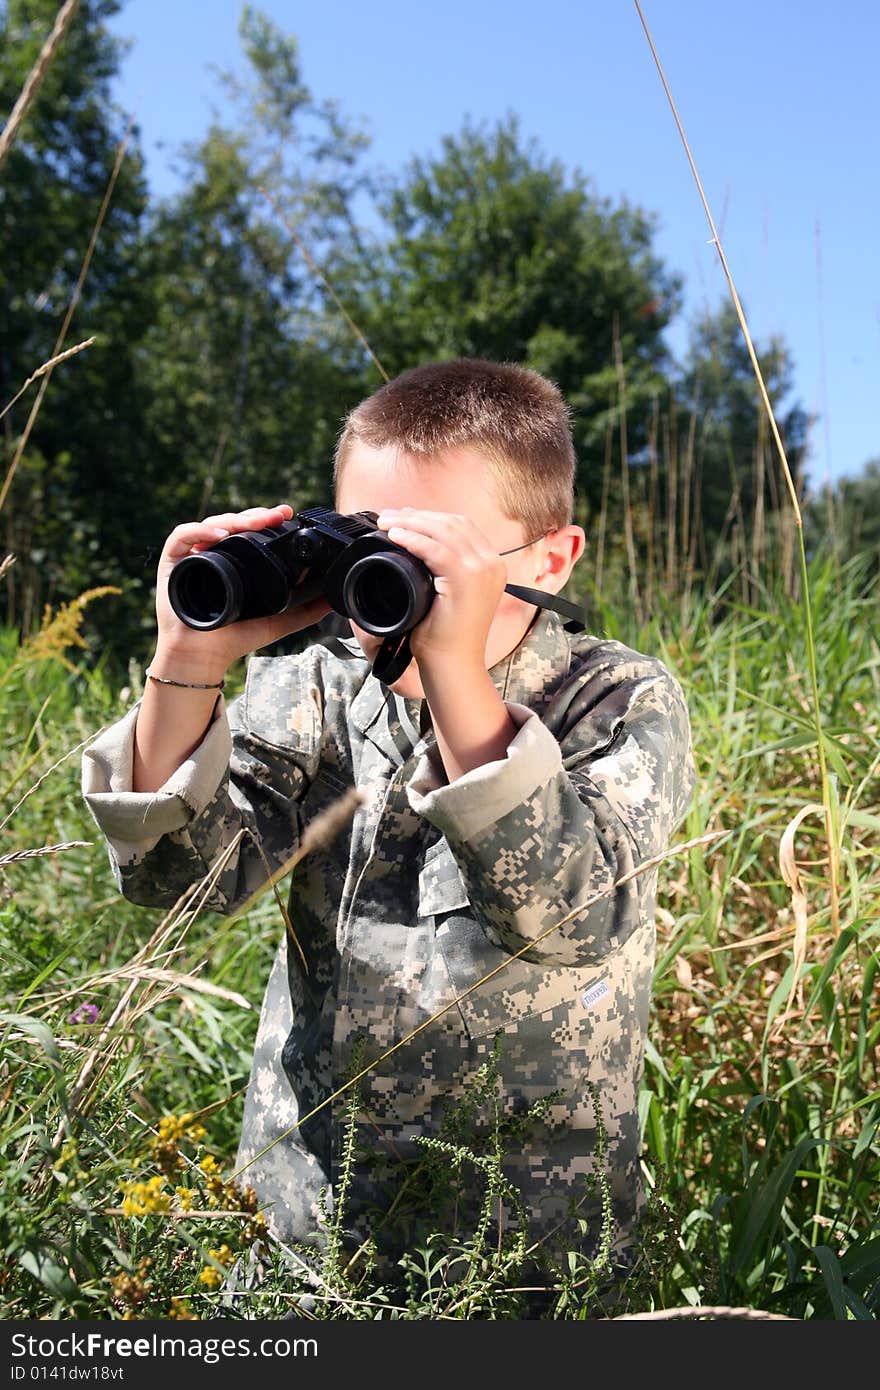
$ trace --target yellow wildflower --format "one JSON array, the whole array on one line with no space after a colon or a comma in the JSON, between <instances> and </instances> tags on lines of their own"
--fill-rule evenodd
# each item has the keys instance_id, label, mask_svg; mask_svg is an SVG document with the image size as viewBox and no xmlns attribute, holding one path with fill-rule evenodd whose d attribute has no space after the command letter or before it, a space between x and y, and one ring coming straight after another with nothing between
<instances>
[{"instance_id":1,"label":"yellow wildflower","mask_svg":"<svg viewBox=\"0 0 880 1390\"><path fill-rule=\"evenodd\" d=\"M243 1246L247 1247L260 1240L266 1241L268 1236L268 1227L266 1219L261 1213L256 1213L249 1218L242 1228L240 1239Z\"/></svg>"},{"instance_id":2,"label":"yellow wildflower","mask_svg":"<svg viewBox=\"0 0 880 1390\"><path fill-rule=\"evenodd\" d=\"M187 1138L196 1143L205 1137L206 1131L193 1112L186 1112L179 1116L169 1115L160 1118L158 1126L158 1136L160 1141L166 1143L177 1143L183 1138Z\"/></svg>"},{"instance_id":3,"label":"yellow wildflower","mask_svg":"<svg viewBox=\"0 0 880 1390\"><path fill-rule=\"evenodd\" d=\"M121 588L107 585L87 590L71 601L60 606L54 615L50 605L45 605L40 631L21 644L18 658L25 661L59 660L70 672L76 672L76 666L63 654L69 646L87 647L80 631L84 607L95 599L111 593L122 593Z\"/></svg>"},{"instance_id":4,"label":"yellow wildflower","mask_svg":"<svg viewBox=\"0 0 880 1390\"><path fill-rule=\"evenodd\" d=\"M216 1288L222 1281L222 1277L218 1271L212 1266L204 1266L198 1277L199 1282L203 1284L210 1289Z\"/></svg>"},{"instance_id":5,"label":"yellow wildflower","mask_svg":"<svg viewBox=\"0 0 880 1390\"><path fill-rule=\"evenodd\" d=\"M146 1181L131 1181L121 1184L124 1194L122 1204L123 1214L127 1216L138 1216L156 1212L167 1212L170 1207L170 1195L163 1191L164 1179L161 1175L156 1175Z\"/></svg>"},{"instance_id":6,"label":"yellow wildflower","mask_svg":"<svg viewBox=\"0 0 880 1390\"><path fill-rule=\"evenodd\" d=\"M193 1209L193 1204L196 1194L193 1189L182 1186L176 1186L175 1191L179 1200L180 1206L183 1211L189 1211Z\"/></svg>"},{"instance_id":7,"label":"yellow wildflower","mask_svg":"<svg viewBox=\"0 0 880 1390\"><path fill-rule=\"evenodd\" d=\"M211 1177L215 1175L219 1172L219 1166L213 1155L207 1154L201 1160L199 1165L202 1171L206 1176Z\"/></svg>"},{"instance_id":8,"label":"yellow wildflower","mask_svg":"<svg viewBox=\"0 0 880 1390\"><path fill-rule=\"evenodd\" d=\"M183 1125L181 1119L172 1115L161 1116L158 1125L158 1131L160 1139L166 1142L173 1142L177 1140L183 1132Z\"/></svg>"},{"instance_id":9,"label":"yellow wildflower","mask_svg":"<svg viewBox=\"0 0 880 1390\"><path fill-rule=\"evenodd\" d=\"M198 1320L192 1311L187 1300L182 1297L176 1296L171 1299L167 1317L172 1320Z\"/></svg>"}]
</instances>

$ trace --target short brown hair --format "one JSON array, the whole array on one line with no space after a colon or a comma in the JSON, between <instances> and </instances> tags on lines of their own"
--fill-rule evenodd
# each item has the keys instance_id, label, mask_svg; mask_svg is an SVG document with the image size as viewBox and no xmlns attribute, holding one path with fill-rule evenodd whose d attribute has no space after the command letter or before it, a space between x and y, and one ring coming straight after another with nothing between
<instances>
[{"instance_id":1,"label":"short brown hair","mask_svg":"<svg viewBox=\"0 0 880 1390\"><path fill-rule=\"evenodd\" d=\"M571 436L570 411L557 386L539 373L513 363L499 363L479 358L459 358L417 366L405 371L366 398L347 415L337 441L334 459L334 487L338 487L348 450L356 440L375 448L394 446L412 455L427 457L448 448L471 446L486 455L495 484L497 499L506 516L520 521L527 535L537 536L571 523L574 497L575 455Z\"/></svg>"}]
</instances>

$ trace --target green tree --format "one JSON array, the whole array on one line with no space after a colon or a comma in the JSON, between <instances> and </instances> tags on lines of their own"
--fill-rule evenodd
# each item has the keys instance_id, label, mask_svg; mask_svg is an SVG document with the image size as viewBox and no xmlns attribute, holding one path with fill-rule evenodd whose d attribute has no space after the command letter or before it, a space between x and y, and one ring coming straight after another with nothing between
<instances>
[{"instance_id":1,"label":"green tree","mask_svg":"<svg viewBox=\"0 0 880 1390\"><path fill-rule=\"evenodd\" d=\"M132 487L146 459L141 396L134 365L134 347L150 316L150 289L140 273L140 228L146 195L136 134L125 157L66 343L96 334L96 344L56 370L6 501L2 520L4 546L18 557L4 580L5 617L10 624L27 632L39 621L44 603L69 599L84 588L120 580L119 556L132 542ZM125 130L126 118L111 102L110 87L121 53L105 22L120 9L117 0L83 0L20 129L0 177L0 404L5 405L34 370L50 357L75 286ZM7 0L0 4L0 110L10 111L57 15L56 0ZM34 400L32 390L5 416L2 455L4 477Z\"/></svg>"},{"instance_id":2,"label":"green tree","mask_svg":"<svg viewBox=\"0 0 880 1390\"><path fill-rule=\"evenodd\" d=\"M827 482L816 492L809 495L804 509L805 541L809 541L811 554L820 548L831 548L843 562L857 555L865 556L868 573L875 575L880 571L880 458L868 460L858 475L839 477L830 486Z\"/></svg>"},{"instance_id":3,"label":"green tree","mask_svg":"<svg viewBox=\"0 0 880 1390\"><path fill-rule=\"evenodd\" d=\"M790 494L768 423L755 374L735 309L727 300L715 314L708 314L692 326L689 348L676 390L680 444L676 486L689 476L697 509L697 568L708 573L718 548L729 558L731 533L737 532L740 548L751 549L756 525L763 527L784 508L791 509ZM809 416L792 396L794 367L791 352L781 337L775 336L755 348L798 497L803 495ZM661 468L661 515L668 505L669 467ZM722 560L719 572L723 575L726 561Z\"/></svg>"},{"instance_id":4,"label":"green tree","mask_svg":"<svg viewBox=\"0 0 880 1390\"><path fill-rule=\"evenodd\" d=\"M337 244L355 245L356 231L349 205L366 177L356 169L365 139L347 127L333 102L316 103L302 78L297 43L251 7L244 8L239 29L249 73L244 81L220 75L232 105L227 123L213 122L204 140L184 147L182 154L183 191L155 209L148 237L149 276L156 286L156 316L140 347L140 373L147 392L152 484L162 510L153 545L177 522L219 510L286 500L297 506L330 501L333 444L344 411L360 393L365 376L356 341L335 308L326 314L324 286L301 252L320 262Z\"/></svg>"},{"instance_id":5,"label":"green tree","mask_svg":"<svg viewBox=\"0 0 880 1390\"><path fill-rule=\"evenodd\" d=\"M239 25L249 75L243 83L222 74L232 115L181 152L182 192L147 211L137 146L125 162L74 324L82 336L97 329L100 343L56 373L6 510L7 541L19 558L6 580L8 620L33 627L45 601L61 601L99 583L119 583L123 594L89 611L89 645L120 658L147 656L154 633L153 586L158 549L173 524L190 517L266 500L324 501L330 485L332 447L341 416L361 391L365 371L351 330L324 310L324 291L299 246L321 259L330 245L357 239L349 204L364 179L356 167L365 139L347 128L334 102L316 103L301 78L297 44L248 5ZM104 28L117 0L92 0L82 6L3 174L0 209L15 256L4 259L1 286L16 312L6 318L5 378L9 395L49 355L101 202L124 123L108 94L120 50ZM50 0L11 0L5 15L4 90L12 104L55 14ZM8 457L26 414L19 408L7 444Z\"/></svg>"},{"instance_id":6,"label":"green tree","mask_svg":"<svg viewBox=\"0 0 880 1390\"><path fill-rule=\"evenodd\" d=\"M606 432L617 423L621 404L627 412L628 452L636 456L644 446L653 397L664 386L669 360L662 333L678 306L680 279L666 270L652 249L653 219L641 210L599 198L579 171L569 176L558 161L547 160L534 142L523 142L517 117L510 115L489 132L466 123L460 135L444 137L440 157L413 159L399 177L386 182L376 202L383 222L365 263L334 266L334 283L345 288L342 298L390 376L426 360L465 355L525 363L554 379L573 408L581 496L595 509L600 500ZM623 393L615 363L615 336L623 366Z\"/></svg>"}]
</instances>

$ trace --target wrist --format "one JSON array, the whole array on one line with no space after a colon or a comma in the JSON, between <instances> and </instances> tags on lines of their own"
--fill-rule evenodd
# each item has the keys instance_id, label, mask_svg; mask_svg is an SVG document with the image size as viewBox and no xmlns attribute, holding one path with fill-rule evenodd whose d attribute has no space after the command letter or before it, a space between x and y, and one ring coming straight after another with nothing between
<instances>
[{"instance_id":1,"label":"wrist","mask_svg":"<svg viewBox=\"0 0 880 1390\"><path fill-rule=\"evenodd\" d=\"M420 670L423 688L430 712L438 749L449 783L475 768L504 759L517 727L487 668L468 667L465 671L456 670L455 681L439 678L436 684Z\"/></svg>"},{"instance_id":2,"label":"wrist","mask_svg":"<svg viewBox=\"0 0 880 1390\"><path fill-rule=\"evenodd\" d=\"M476 658L471 661L457 661L451 664L448 659L438 661L436 670L419 659L419 673L425 696L430 700L431 694L441 698L450 697L457 701L462 697L463 692L482 691L490 687L495 690L494 682L484 662Z\"/></svg>"},{"instance_id":3,"label":"wrist","mask_svg":"<svg viewBox=\"0 0 880 1390\"><path fill-rule=\"evenodd\" d=\"M226 668L214 661L199 658L191 653L176 652L172 649L157 646L153 658L146 665L154 676L168 680L209 685L219 685L226 677Z\"/></svg>"}]
</instances>

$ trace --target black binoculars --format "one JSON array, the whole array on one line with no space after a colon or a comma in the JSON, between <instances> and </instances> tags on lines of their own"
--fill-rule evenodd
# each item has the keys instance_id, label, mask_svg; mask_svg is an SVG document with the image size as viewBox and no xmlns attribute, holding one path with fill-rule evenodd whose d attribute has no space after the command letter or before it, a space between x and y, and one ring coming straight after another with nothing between
<instances>
[{"instance_id":1,"label":"black binoculars","mask_svg":"<svg viewBox=\"0 0 880 1390\"><path fill-rule=\"evenodd\" d=\"M376 525L378 513L367 510L345 515L325 507L305 508L280 526L232 534L200 553L186 556L175 564L169 579L168 599L177 616L192 629L210 630L241 620L279 613L322 596L337 613L384 640L371 667L374 675L388 685L396 681L410 663L409 633L426 615L436 594L432 573L422 561L394 543ZM576 605L540 590L509 584L504 591L540 607L552 609L569 618L565 630L575 632L584 630L584 615Z\"/></svg>"},{"instance_id":2,"label":"black binoculars","mask_svg":"<svg viewBox=\"0 0 880 1390\"><path fill-rule=\"evenodd\" d=\"M375 524L379 513L366 511L345 515L320 506L303 510L279 526L232 534L199 554L185 557L174 566L169 579L169 600L177 616L192 629L211 630L240 620L276 614L322 596L340 616L349 618L365 630L384 639L372 672L387 683L397 679L411 659L407 635L427 613L435 594L433 577L424 563L394 543Z\"/></svg>"}]
</instances>

